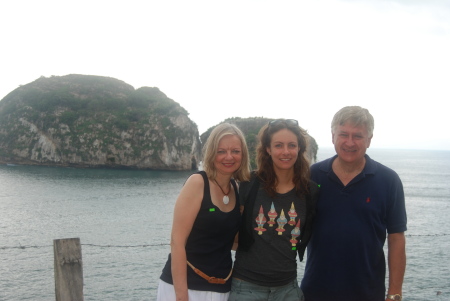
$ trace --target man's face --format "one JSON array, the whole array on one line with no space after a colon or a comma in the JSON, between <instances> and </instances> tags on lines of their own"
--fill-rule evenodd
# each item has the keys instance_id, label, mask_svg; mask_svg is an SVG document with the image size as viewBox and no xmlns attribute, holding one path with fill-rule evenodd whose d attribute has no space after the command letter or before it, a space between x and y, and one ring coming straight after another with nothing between
<instances>
[{"instance_id":1,"label":"man's face","mask_svg":"<svg viewBox=\"0 0 450 301\"><path fill-rule=\"evenodd\" d=\"M366 126L355 126L348 122L343 125L336 126L334 133L332 135L332 140L337 154L340 159L345 162L350 164L354 163L358 163L363 159L366 152L367 148L369 148L372 137L369 137L368 132Z\"/></svg>"}]
</instances>

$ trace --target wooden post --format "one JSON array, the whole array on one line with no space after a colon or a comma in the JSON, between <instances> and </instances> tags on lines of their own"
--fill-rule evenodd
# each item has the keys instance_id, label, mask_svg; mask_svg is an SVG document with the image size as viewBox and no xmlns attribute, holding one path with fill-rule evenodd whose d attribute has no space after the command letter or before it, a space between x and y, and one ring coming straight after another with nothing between
<instances>
[{"instance_id":1,"label":"wooden post","mask_svg":"<svg viewBox=\"0 0 450 301\"><path fill-rule=\"evenodd\" d=\"M82 260L80 238L71 238L69 239L60 239L54 240L54 262L55 284L55 289L56 301L84 301L83 290L83 279Z\"/></svg>"}]
</instances>

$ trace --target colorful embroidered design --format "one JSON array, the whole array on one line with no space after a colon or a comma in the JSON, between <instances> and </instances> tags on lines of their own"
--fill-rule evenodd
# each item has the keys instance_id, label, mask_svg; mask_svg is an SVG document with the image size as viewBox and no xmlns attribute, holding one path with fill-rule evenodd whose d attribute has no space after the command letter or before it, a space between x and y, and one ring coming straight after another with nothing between
<instances>
[{"instance_id":1,"label":"colorful embroidered design","mask_svg":"<svg viewBox=\"0 0 450 301\"><path fill-rule=\"evenodd\" d=\"M297 216L297 213L294 206L294 204L292 201L291 207L288 213L289 217L290 217L290 221L287 223L290 225L295 225L295 220Z\"/></svg>"},{"instance_id":2,"label":"colorful embroidered design","mask_svg":"<svg viewBox=\"0 0 450 301\"><path fill-rule=\"evenodd\" d=\"M282 209L280 217L277 219L278 227L276 230L278 233L278 235L282 235L283 232L287 230L284 229L284 226L287 222L287 220L285 216L284 210Z\"/></svg>"},{"instance_id":3,"label":"colorful embroidered design","mask_svg":"<svg viewBox=\"0 0 450 301\"><path fill-rule=\"evenodd\" d=\"M276 211L275 210L274 203L272 202L271 208L269 212L268 211L268 216L270 220L267 222L269 225L269 227L273 227L274 224L276 224L275 220L278 215Z\"/></svg>"},{"instance_id":4,"label":"colorful embroidered design","mask_svg":"<svg viewBox=\"0 0 450 301\"><path fill-rule=\"evenodd\" d=\"M286 234L291 236L289 240L290 244L290 248L293 252L297 250L297 246L301 232L301 222L293 201L289 210L286 215L284 209L280 208L282 213L277 212L274 202L271 202L270 210L265 213L262 204L260 207L257 215L255 219L257 226L253 229L258 232L258 235L271 235L271 233L279 235L283 235L284 231ZM277 225L275 230L268 230L272 228L276 223ZM293 227L285 229L287 225ZM268 226L265 227L266 223ZM287 215L289 216L287 219Z\"/></svg>"},{"instance_id":5,"label":"colorful embroidered design","mask_svg":"<svg viewBox=\"0 0 450 301\"><path fill-rule=\"evenodd\" d=\"M258 216L257 217L256 219L257 227L253 229L259 232L257 233L260 235L262 235L264 231L266 231L265 227L264 229L264 224L266 223L266 219L264 214L262 205L261 205Z\"/></svg>"},{"instance_id":6,"label":"colorful embroidered design","mask_svg":"<svg viewBox=\"0 0 450 301\"><path fill-rule=\"evenodd\" d=\"M293 247L295 247L298 242L297 237L299 237L300 233L300 219L299 219L296 225L292 231L291 230L292 239L290 241Z\"/></svg>"}]
</instances>

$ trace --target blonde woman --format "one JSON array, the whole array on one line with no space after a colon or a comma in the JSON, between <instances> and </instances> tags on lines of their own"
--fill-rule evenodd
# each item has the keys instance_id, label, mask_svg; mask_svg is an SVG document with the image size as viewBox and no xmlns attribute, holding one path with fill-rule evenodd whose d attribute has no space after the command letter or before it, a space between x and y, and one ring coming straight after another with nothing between
<instances>
[{"instance_id":1,"label":"blonde woman","mask_svg":"<svg viewBox=\"0 0 450 301\"><path fill-rule=\"evenodd\" d=\"M231 249L240 225L241 217L239 207L237 186L235 181L247 181L250 175L248 151L244 136L235 125L225 123L217 126L211 133L204 147L203 171L194 174L189 177L181 191L175 205L171 238L171 252L161 275L158 290L157 301L195 301L212 300L223 301L228 300L229 292L231 288L231 278L232 264Z\"/></svg>"}]
</instances>

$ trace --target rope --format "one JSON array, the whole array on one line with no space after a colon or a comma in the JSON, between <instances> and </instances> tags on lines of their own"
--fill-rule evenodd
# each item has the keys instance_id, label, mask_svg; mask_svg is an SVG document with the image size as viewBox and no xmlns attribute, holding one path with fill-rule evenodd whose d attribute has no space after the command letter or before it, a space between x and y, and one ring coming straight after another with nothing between
<instances>
[{"instance_id":1,"label":"rope","mask_svg":"<svg viewBox=\"0 0 450 301\"><path fill-rule=\"evenodd\" d=\"M169 243L161 243L157 244L153 244L133 245L109 245L87 244L80 244L83 246L93 247L106 248L144 248L149 247L168 246L171 244ZM42 246L34 245L21 245L17 246L0 246L0 250L17 249L26 249L37 248L35 249L44 248L51 248L54 246L52 245L40 245ZM405 237L439 237L450 236L450 233L445 233L441 234L405 234Z\"/></svg>"},{"instance_id":2,"label":"rope","mask_svg":"<svg viewBox=\"0 0 450 301\"><path fill-rule=\"evenodd\" d=\"M80 244L83 246L95 247L104 248L135 248L148 247L167 246L171 244L169 243L162 243L158 244L154 244L134 245L107 245L87 244ZM34 245L26 246L18 245L20 246L6 246L0 247L1 250L12 249L21 249L40 248L53 248L53 245L44 245L38 246Z\"/></svg>"}]
</instances>

